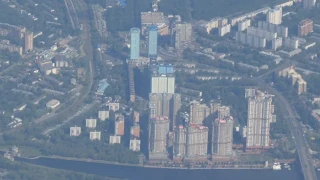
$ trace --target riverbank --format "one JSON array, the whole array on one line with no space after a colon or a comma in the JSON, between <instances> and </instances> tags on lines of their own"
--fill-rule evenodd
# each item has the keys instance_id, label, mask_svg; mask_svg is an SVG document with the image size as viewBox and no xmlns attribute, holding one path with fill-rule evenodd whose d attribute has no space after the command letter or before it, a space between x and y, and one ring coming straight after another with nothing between
<instances>
[{"instance_id":1,"label":"riverbank","mask_svg":"<svg viewBox=\"0 0 320 180\"><path fill-rule=\"evenodd\" d=\"M304 180L300 173L300 169L295 166L291 171L287 170L276 171L269 169L199 169L193 169L165 168L154 167L150 168L141 166L124 166L114 163L115 165L103 163L87 162L84 161L68 160L53 158L48 158L40 157L36 159L30 160L32 159L21 158L17 157L15 160L19 162L28 163L59 169L96 175L106 177L116 178L120 179L141 180L161 180L165 179L170 180L178 179L189 180L199 179L204 180L212 180L212 178L220 180L233 180L238 179L255 180L259 179L260 180L281 180L285 179L296 180Z\"/></svg>"},{"instance_id":2,"label":"riverbank","mask_svg":"<svg viewBox=\"0 0 320 180\"><path fill-rule=\"evenodd\" d=\"M72 161L86 162L91 163L96 163L112 165L123 166L134 167L149 168L153 168L160 169L158 168L165 169L184 169L193 170L206 169L225 170L232 170L230 169L237 170L251 170L249 169L256 170L264 170L271 169L273 168L257 167L245 167L237 165L239 166L237 167L184 167L170 166L156 165L152 165L144 164L146 165L138 164L133 164L114 162L110 161L98 160L82 158L65 157L57 156L38 156L36 157L20 157L22 158L32 160L36 160L40 158L56 159Z\"/></svg>"}]
</instances>

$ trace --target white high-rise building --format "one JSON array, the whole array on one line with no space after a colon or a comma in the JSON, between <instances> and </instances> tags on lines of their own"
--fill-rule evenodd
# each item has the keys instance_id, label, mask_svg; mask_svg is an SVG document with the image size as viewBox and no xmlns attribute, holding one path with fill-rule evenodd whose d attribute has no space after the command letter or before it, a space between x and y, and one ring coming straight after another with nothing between
<instances>
[{"instance_id":1,"label":"white high-rise building","mask_svg":"<svg viewBox=\"0 0 320 180\"><path fill-rule=\"evenodd\" d=\"M229 24L226 25L218 28L218 34L219 36L223 36L231 31L231 25Z\"/></svg>"},{"instance_id":2,"label":"white high-rise building","mask_svg":"<svg viewBox=\"0 0 320 180\"><path fill-rule=\"evenodd\" d=\"M238 31L243 31L247 29L251 24L251 20L250 19L246 19L246 20L238 22Z\"/></svg>"},{"instance_id":3,"label":"white high-rise building","mask_svg":"<svg viewBox=\"0 0 320 180\"><path fill-rule=\"evenodd\" d=\"M254 97L250 96L248 99L248 113L246 141L246 147L250 149L253 148L264 148L269 147L270 143L270 123L275 121L273 120L274 116L273 117L274 110L274 105L272 105L272 101L273 95L267 94L260 91L256 91L256 95Z\"/></svg>"},{"instance_id":4,"label":"white high-rise building","mask_svg":"<svg viewBox=\"0 0 320 180\"><path fill-rule=\"evenodd\" d=\"M281 24L282 22L282 8L280 7L273 9L268 12L267 15L267 20L265 20L269 23L276 24Z\"/></svg>"}]
</instances>

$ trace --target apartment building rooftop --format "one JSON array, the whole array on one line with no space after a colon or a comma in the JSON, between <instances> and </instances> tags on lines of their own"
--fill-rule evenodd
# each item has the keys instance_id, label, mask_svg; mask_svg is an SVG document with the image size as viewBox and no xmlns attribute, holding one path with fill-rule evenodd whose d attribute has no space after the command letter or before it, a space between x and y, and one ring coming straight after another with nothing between
<instances>
[{"instance_id":1,"label":"apartment building rooftop","mask_svg":"<svg viewBox=\"0 0 320 180\"><path fill-rule=\"evenodd\" d=\"M164 14L161 12L141 12L141 23L144 24L159 24L166 23L166 20Z\"/></svg>"}]
</instances>

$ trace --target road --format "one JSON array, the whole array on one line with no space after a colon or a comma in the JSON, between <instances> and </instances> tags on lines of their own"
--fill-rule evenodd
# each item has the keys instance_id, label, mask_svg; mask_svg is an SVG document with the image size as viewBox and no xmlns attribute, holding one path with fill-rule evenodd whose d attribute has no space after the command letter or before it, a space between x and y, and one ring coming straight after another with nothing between
<instances>
[{"instance_id":1,"label":"road","mask_svg":"<svg viewBox=\"0 0 320 180\"><path fill-rule=\"evenodd\" d=\"M309 154L307 141L305 140L303 135L304 133L301 124L296 120L294 111L292 107L285 97L275 89L266 84L263 80L264 79L257 79L257 82L263 89L276 96L277 98L285 107L288 120L289 127L291 131L292 135L294 139L301 166L301 169L305 180L317 180L316 171L315 173L315 168L313 167L311 155Z\"/></svg>"}]
</instances>

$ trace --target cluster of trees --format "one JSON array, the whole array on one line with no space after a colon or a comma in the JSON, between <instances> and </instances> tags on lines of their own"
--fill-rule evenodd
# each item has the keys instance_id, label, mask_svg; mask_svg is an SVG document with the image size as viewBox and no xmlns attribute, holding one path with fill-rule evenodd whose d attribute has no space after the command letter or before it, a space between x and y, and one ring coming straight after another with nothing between
<instances>
[{"instance_id":1,"label":"cluster of trees","mask_svg":"<svg viewBox=\"0 0 320 180\"><path fill-rule=\"evenodd\" d=\"M5 176L5 179L18 180L24 179L25 180L35 180L50 179L71 180L112 180L111 178L107 178L94 175L91 175L80 173L69 171L52 169L50 168L35 166L36 165L25 164L17 162L12 162L1 157L0 160L0 168L8 170L9 172L10 173Z\"/></svg>"},{"instance_id":2,"label":"cluster of trees","mask_svg":"<svg viewBox=\"0 0 320 180\"><path fill-rule=\"evenodd\" d=\"M110 133L111 121L107 120L103 122L99 122L99 126L97 126L96 130L102 132L101 141L91 141L89 138L89 132L92 131L85 128L85 118L79 117L77 118L82 119L80 127L82 127L82 132L80 136L76 137L70 137L69 132L69 127L75 125L70 123L60 129L54 131L50 133L50 138L42 134L43 130L42 125L32 126L26 128L19 133L5 133L0 140L0 145L21 146L28 147L36 149L43 155L49 156L53 155L65 157L84 158L126 163L136 164L139 163L138 153L129 150L129 148L121 144L112 145L108 144L108 136Z\"/></svg>"},{"instance_id":3,"label":"cluster of trees","mask_svg":"<svg viewBox=\"0 0 320 180\"><path fill-rule=\"evenodd\" d=\"M240 1L234 0L214 0L216 1L208 0L162 0L159 5L159 9L167 14L174 14L181 15L183 19L187 21L191 19L200 20L209 20L214 17L221 16L227 16L235 13L252 11L258 8L279 2L279 0L270 0L266 1L260 0L253 1L247 0Z\"/></svg>"},{"instance_id":4,"label":"cluster of trees","mask_svg":"<svg viewBox=\"0 0 320 180\"><path fill-rule=\"evenodd\" d=\"M117 6L109 9L107 10L105 15L106 19L107 26L109 31L115 33L113 32L122 31L128 31L133 27L140 27L141 23L141 12L146 12L151 10L151 0L129 0L131 1L126 1L127 5L126 7Z\"/></svg>"}]
</instances>

